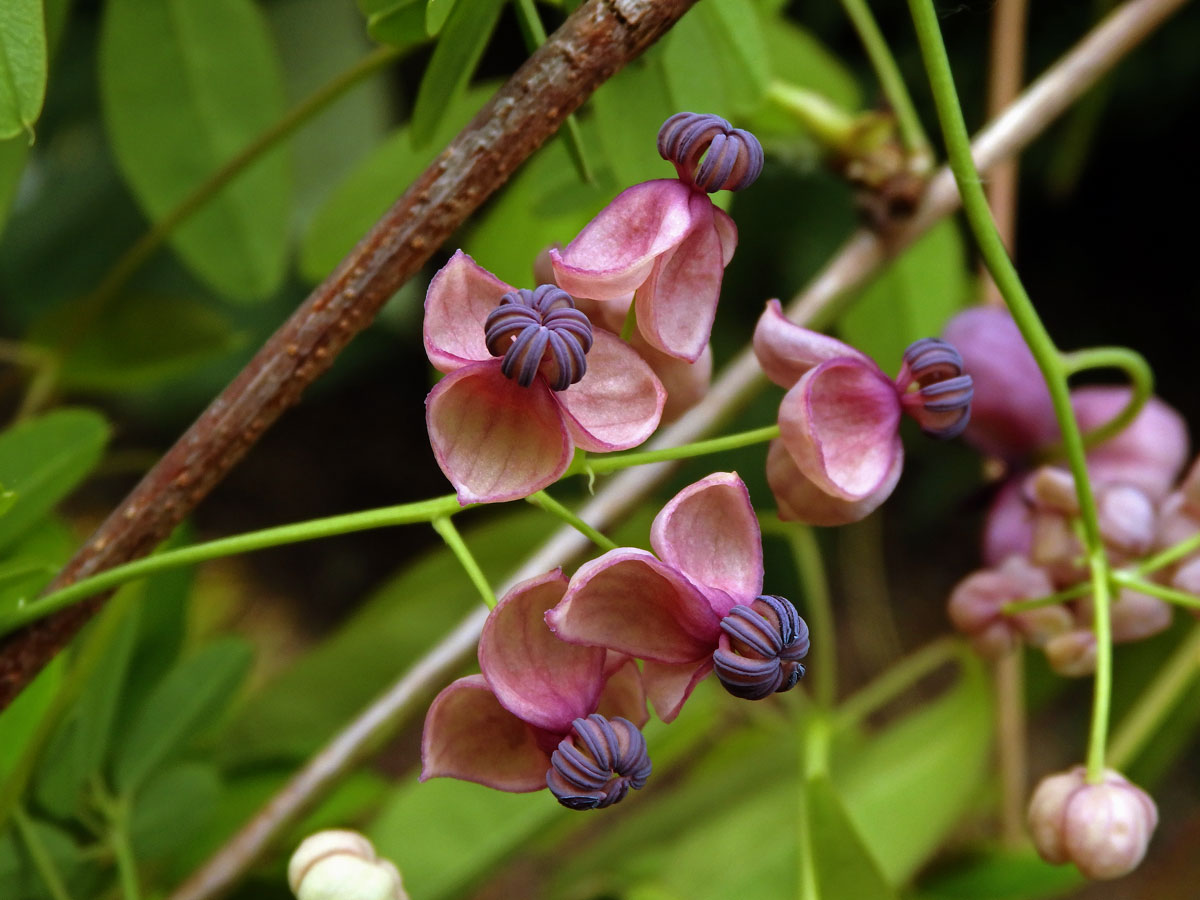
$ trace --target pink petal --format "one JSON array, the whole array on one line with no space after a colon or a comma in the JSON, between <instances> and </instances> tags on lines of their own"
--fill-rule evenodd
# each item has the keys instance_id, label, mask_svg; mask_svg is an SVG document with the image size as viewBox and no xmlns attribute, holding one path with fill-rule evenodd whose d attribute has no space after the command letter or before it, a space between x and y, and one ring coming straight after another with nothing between
<instances>
[{"instance_id":1,"label":"pink petal","mask_svg":"<svg viewBox=\"0 0 1200 900\"><path fill-rule=\"evenodd\" d=\"M639 332L635 331L628 342L648 364L662 383L667 396L662 415L662 423L666 424L675 420L697 403L707 394L712 379L713 359L711 344L707 345L698 359L694 363L668 355L651 346Z\"/></svg>"},{"instance_id":2,"label":"pink petal","mask_svg":"<svg viewBox=\"0 0 1200 900\"><path fill-rule=\"evenodd\" d=\"M797 521L820 526L836 526L858 521L870 514L889 497L899 479L903 466L903 455L899 451L887 476L875 491L860 500L850 501L827 494L801 472L782 441L771 441L768 451L766 467L768 483L775 497L780 519L786 521Z\"/></svg>"},{"instance_id":3,"label":"pink petal","mask_svg":"<svg viewBox=\"0 0 1200 900\"><path fill-rule=\"evenodd\" d=\"M834 338L799 326L787 319L778 300L774 299L769 301L756 326L753 338L754 352L766 376L775 383L789 389L809 370L826 361L842 357L869 363L869 358L857 350Z\"/></svg>"},{"instance_id":4,"label":"pink petal","mask_svg":"<svg viewBox=\"0 0 1200 900\"><path fill-rule=\"evenodd\" d=\"M716 614L722 618L737 604L750 602L762 592L763 568L761 533L747 489L737 473L715 473L683 489L655 516L650 535L651 546L662 560L682 573L701 589L716 588L717 592L706 591Z\"/></svg>"},{"instance_id":5,"label":"pink petal","mask_svg":"<svg viewBox=\"0 0 1200 900\"><path fill-rule=\"evenodd\" d=\"M1024 476L1010 478L1000 487L985 518L982 555L985 565L992 567L998 566L1011 556L1029 557L1032 553L1034 533L1034 510L1023 489Z\"/></svg>"},{"instance_id":6,"label":"pink petal","mask_svg":"<svg viewBox=\"0 0 1200 900\"><path fill-rule=\"evenodd\" d=\"M631 721L640 728L644 726L649 717L646 706L646 697L641 675L636 660L627 656L608 651L606 683L596 711L607 718L619 716Z\"/></svg>"},{"instance_id":7,"label":"pink petal","mask_svg":"<svg viewBox=\"0 0 1200 900\"><path fill-rule=\"evenodd\" d=\"M441 371L450 372L471 362L492 359L484 340L486 317L498 304L502 296L514 289L478 265L463 250L458 250L447 264L434 276L427 291L423 329L425 349L432 364Z\"/></svg>"},{"instance_id":8,"label":"pink petal","mask_svg":"<svg viewBox=\"0 0 1200 900\"><path fill-rule=\"evenodd\" d=\"M714 224L721 244L722 254L722 268L727 267L733 256L738 243L738 231L736 225L732 219L725 211L713 205Z\"/></svg>"},{"instance_id":9,"label":"pink petal","mask_svg":"<svg viewBox=\"0 0 1200 900\"><path fill-rule=\"evenodd\" d=\"M710 655L702 659L678 664L669 664L647 661L644 666L643 677L647 693L659 718L665 723L669 723L677 717L684 703L696 686L712 669L712 657Z\"/></svg>"},{"instance_id":10,"label":"pink petal","mask_svg":"<svg viewBox=\"0 0 1200 900\"><path fill-rule=\"evenodd\" d=\"M553 483L566 470L572 455L572 445L558 405L543 378L539 377L528 389L501 375L499 358L473 364L450 373L434 386L426 401L427 427L437 462L456 489L460 503L495 502L522 498Z\"/></svg>"},{"instance_id":11,"label":"pink petal","mask_svg":"<svg viewBox=\"0 0 1200 900\"><path fill-rule=\"evenodd\" d=\"M1188 428L1178 412L1157 397L1151 397L1135 419L1118 435L1088 452L1088 468L1095 483L1118 482L1133 485L1155 500L1162 500L1170 490L1182 471L1188 455ZM1124 387L1090 386L1071 391L1072 405L1080 427L1085 433L1109 421L1123 409L1129 398L1129 389Z\"/></svg>"},{"instance_id":12,"label":"pink petal","mask_svg":"<svg viewBox=\"0 0 1200 900\"><path fill-rule=\"evenodd\" d=\"M421 782L435 777L451 777L474 782L508 792L527 792L543 789L550 762L548 754L539 748L533 729L500 705L480 674L455 680L435 698L426 717L422 741L422 764Z\"/></svg>"},{"instance_id":13,"label":"pink petal","mask_svg":"<svg viewBox=\"0 0 1200 900\"><path fill-rule=\"evenodd\" d=\"M600 300L612 300L637 289L646 279L658 256L679 244L690 228L692 215L688 202L693 192L679 180L661 179L634 185L620 194L591 221L561 252L551 248L550 254L557 284L570 294Z\"/></svg>"},{"instance_id":14,"label":"pink petal","mask_svg":"<svg viewBox=\"0 0 1200 900\"><path fill-rule=\"evenodd\" d=\"M696 193L691 198L692 226L678 246L663 253L635 297L639 330L651 345L672 356L694 362L708 344L718 303L724 267L723 245L714 222L714 208L707 195Z\"/></svg>"},{"instance_id":15,"label":"pink petal","mask_svg":"<svg viewBox=\"0 0 1200 900\"><path fill-rule=\"evenodd\" d=\"M611 551L584 565L572 577L564 600L545 616L552 631L565 641L600 646L640 658L680 663L712 653L720 634L718 615L713 612L707 599L683 575L644 551L624 548Z\"/></svg>"},{"instance_id":16,"label":"pink petal","mask_svg":"<svg viewBox=\"0 0 1200 900\"><path fill-rule=\"evenodd\" d=\"M853 502L875 495L892 474L896 456L902 453L898 430L901 407L894 385L874 364L850 359L838 358L822 363L808 372L789 390L781 404L779 418L782 439L801 471L826 493Z\"/></svg>"},{"instance_id":17,"label":"pink petal","mask_svg":"<svg viewBox=\"0 0 1200 900\"><path fill-rule=\"evenodd\" d=\"M587 356L587 372L581 380L567 389L554 395L561 407L571 434L577 446L589 451L603 452L626 449L639 445L652 435L659 424L666 399L666 392L648 364L628 345L609 332L595 328L593 345Z\"/></svg>"},{"instance_id":18,"label":"pink petal","mask_svg":"<svg viewBox=\"0 0 1200 900\"><path fill-rule=\"evenodd\" d=\"M568 581L559 569L523 582L505 594L487 620L480 637L478 654L484 677L501 704L520 719L542 729L562 734L568 732L574 719L587 716L595 710L604 682L605 651L600 648L568 644L553 635L544 621L544 614L563 598Z\"/></svg>"}]
</instances>

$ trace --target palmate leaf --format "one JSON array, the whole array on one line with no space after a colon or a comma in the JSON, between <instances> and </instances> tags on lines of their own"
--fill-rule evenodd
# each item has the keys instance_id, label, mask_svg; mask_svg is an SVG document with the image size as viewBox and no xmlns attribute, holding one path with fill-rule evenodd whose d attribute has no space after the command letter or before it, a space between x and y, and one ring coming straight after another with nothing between
<instances>
[{"instance_id":1,"label":"palmate leaf","mask_svg":"<svg viewBox=\"0 0 1200 900\"><path fill-rule=\"evenodd\" d=\"M149 218L158 220L282 115L285 102L280 64L262 17L250 0L114 0L106 5L100 45L100 87L105 122L117 164ZM255 300L269 295L281 284L285 267L291 196L290 176L286 146L269 152L172 233L171 245L196 274L231 300Z\"/></svg>"},{"instance_id":2,"label":"palmate leaf","mask_svg":"<svg viewBox=\"0 0 1200 900\"><path fill-rule=\"evenodd\" d=\"M5 0L0 5L0 140L12 138L24 132L32 137L34 125L41 111L45 94L47 75L47 47L42 0Z\"/></svg>"}]
</instances>

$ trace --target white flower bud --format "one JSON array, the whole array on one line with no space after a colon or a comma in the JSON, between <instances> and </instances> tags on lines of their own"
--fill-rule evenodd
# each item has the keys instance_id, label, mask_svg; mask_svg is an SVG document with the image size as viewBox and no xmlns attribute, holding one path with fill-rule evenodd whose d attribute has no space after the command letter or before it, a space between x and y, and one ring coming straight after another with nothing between
<instances>
[{"instance_id":1,"label":"white flower bud","mask_svg":"<svg viewBox=\"0 0 1200 900\"><path fill-rule=\"evenodd\" d=\"M391 861L378 858L371 843L359 833L346 830L328 830L313 834L302 842L291 857L288 868L288 883L298 900L410 900L403 888L399 871Z\"/></svg>"},{"instance_id":2,"label":"white flower bud","mask_svg":"<svg viewBox=\"0 0 1200 900\"><path fill-rule=\"evenodd\" d=\"M1047 777L1037 787L1030 802L1028 820L1035 846L1044 859L1055 864L1072 861L1083 875L1093 879L1111 879L1127 874L1141 862L1157 821L1157 812L1154 802L1146 793L1113 770L1106 770L1100 784L1087 784L1085 767L1078 766L1066 772Z\"/></svg>"}]
</instances>

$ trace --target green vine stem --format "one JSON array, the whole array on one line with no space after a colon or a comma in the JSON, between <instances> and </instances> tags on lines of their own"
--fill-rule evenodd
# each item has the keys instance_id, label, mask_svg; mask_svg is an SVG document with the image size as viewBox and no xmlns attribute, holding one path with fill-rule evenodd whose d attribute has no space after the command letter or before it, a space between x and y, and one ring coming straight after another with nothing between
<instances>
[{"instance_id":1,"label":"green vine stem","mask_svg":"<svg viewBox=\"0 0 1200 900\"><path fill-rule=\"evenodd\" d=\"M866 0L842 0L842 5L856 30L878 79L882 91L895 115L902 139L906 148L921 171L927 169L933 160L929 142L888 43L881 32Z\"/></svg>"},{"instance_id":2,"label":"green vine stem","mask_svg":"<svg viewBox=\"0 0 1200 900\"><path fill-rule=\"evenodd\" d=\"M50 854L39 837L32 821L24 809L18 805L13 809L12 818L21 839L24 844L35 869L53 900L72 900Z\"/></svg>"},{"instance_id":3,"label":"green vine stem","mask_svg":"<svg viewBox=\"0 0 1200 900\"><path fill-rule=\"evenodd\" d=\"M590 525L568 508L542 490L525 498L527 502L569 524L599 547L605 551L617 549L618 545L612 540Z\"/></svg>"},{"instance_id":4,"label":"green vine stem","mask_svg":"<svg viewBox=\"0 0 1200 900\"><path fill-rule=\"evenodd\" d=\"M918 682L946 664L964 659L968 652L962 641L955 636L945 636L928 644L891 666L875 679L848 698L837 709L836 727L838 731L844 731L859 725L869 716L893 701Z\"/></svg>"},{"instance_id":5,"label":"green vine stem","mask_svg":"<svg viewBox=\"0 0 1200 900\"><path fill-rule=\"evenodd\" d=\"M985 263L1045 379L1063 437L1063 448L1076 484L1087 557L1095 599L1094 628L1098 639L1094 699L1086 762L1088 781L1096 784L1103 776L1112 684L1112 659L1109 567L1100 536L1095 498L1087 474L1084 443L1071 407L1067 379L1069 369L1039 317L1011 261L997 231L972 157L969 139L932 0L908 0L938 114L952 171L962 199L964 212Z\"/></svg>"},{"instance_id":6,"label":"green vine stem","mask_svg":"<svg viewBox=\"0 0 1200 900\"><path fill-rule=\"evenodd\" d=\"M498 601L484 573L448 515L433 519L431 523L435 531L439 534L458 560L489 610L495 609Z\"/></svg>"},{"instance_id":7,"label":"green vine stem","mask_svg":"<svg viewBox=\"0 0 1200 900\"><path fill-rule=\"evenodd\" d=\"M1200 611L1200 598L1192 594L1149 581L1116 569L1112 574L1115 583L1130 590L1157 597L1171 603L1188 609Z\"/></svg>"},{"instance_id":8,"label":"green vine stem","mask_svg":"<svg viewBox=\"0 0 1200 900\"><path fill-rule=\"evenodd\" d=\"M580 464L576 460L568 469L564 477L576 474L602 474L642 465L701 456L754 445L778 438L780 433L778 424L715 438L656 450L621 453L598 457L588 457Z\"/></svg>"}]
</instances>

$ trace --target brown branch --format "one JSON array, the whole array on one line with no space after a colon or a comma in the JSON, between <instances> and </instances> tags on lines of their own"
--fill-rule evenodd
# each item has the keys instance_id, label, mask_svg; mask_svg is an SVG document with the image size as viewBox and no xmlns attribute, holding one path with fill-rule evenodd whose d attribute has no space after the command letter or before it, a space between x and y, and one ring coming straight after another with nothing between
<instances>
[{"instance_id":1,"label":"brown branch","mask_svg":"<svg viewBox=\"0 0 1200 900\"><path fill-rule=\"evenodd\" d=\"M664 34L697 0L591 0L574 13L514 75L275 334L80 549L51 585L51 590L149 552L222 480L284 410L297 402L304 389L326 370L351 339L368 325L385 301L419 270L432 254L603 82ZM103 604L102 597L63 611L16 632L0 643L0 706L2 710Z\"/></svg>"}]
</instances>

